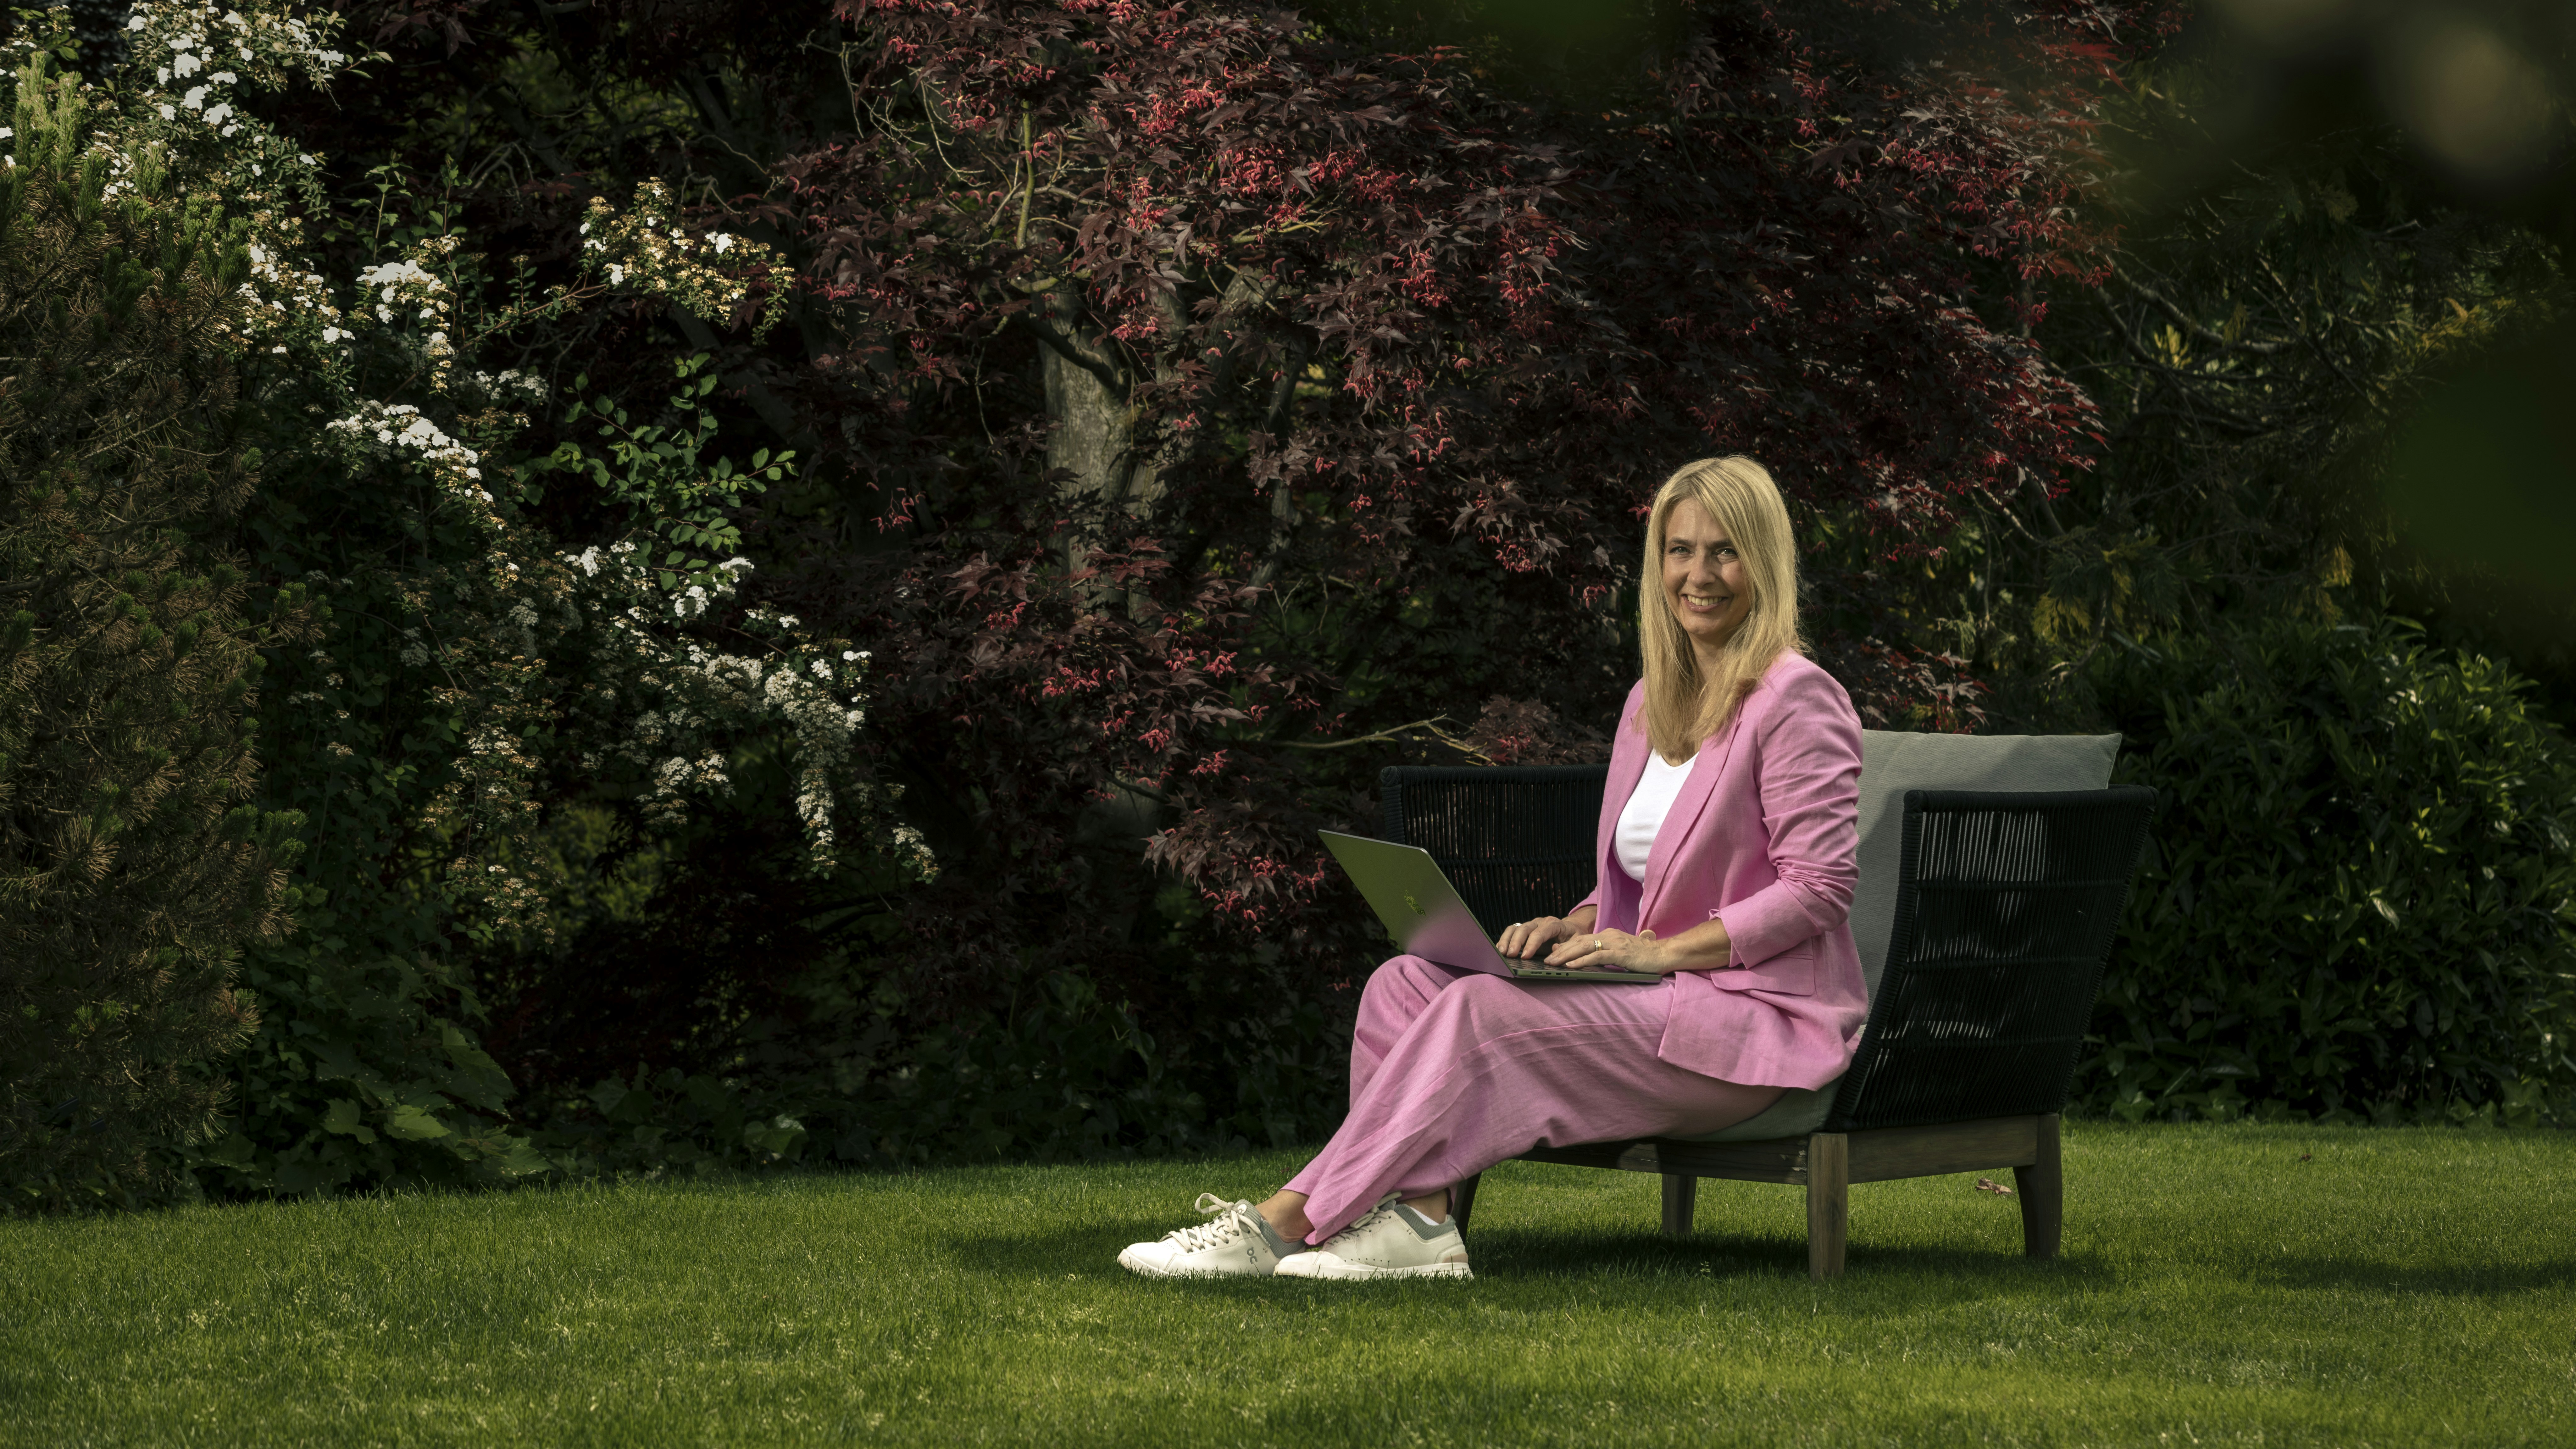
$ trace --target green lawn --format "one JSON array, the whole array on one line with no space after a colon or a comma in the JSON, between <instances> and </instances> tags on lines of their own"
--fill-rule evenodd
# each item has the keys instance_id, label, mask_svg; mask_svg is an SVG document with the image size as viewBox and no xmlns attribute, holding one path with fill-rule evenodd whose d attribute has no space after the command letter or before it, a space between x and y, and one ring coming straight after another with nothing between
<instances>
[{"instance_id":1,"label":"green lawn","mask_svg":"<svg viewBox=\"0 0 2576 1449\"><path fill-rule=\"evenodd\" d=\"M0 1440L13 1444L785 1444L853 1442L1234 1445L1735 1444L2576 1444L2576 1133L2071 1125L2066 1258L2050 1265L2019 1258L2016 1207L1957 1177L1855 1187L1849 1277L1825 1286L1805 1279L1802 1194L1791 1188L1704 1183L1695 1239L1658 1236L1654 1178L1513 1163L1489 1175L1472 1240L1474 1283L1142 1282L1113 1266L1117 1248L1180 1223L1198 1190L1266 1191L1296 1165L1287 1153L1215 1161L592 1187L189 1210L149 1216L0 1224Z\"/></svg>"}]
</instances>

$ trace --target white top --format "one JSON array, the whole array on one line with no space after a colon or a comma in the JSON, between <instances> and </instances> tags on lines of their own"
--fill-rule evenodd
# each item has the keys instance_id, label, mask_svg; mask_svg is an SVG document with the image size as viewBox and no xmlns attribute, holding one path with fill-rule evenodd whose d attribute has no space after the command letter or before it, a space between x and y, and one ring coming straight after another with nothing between
<instances>
[{"instance_id":1,"label":"white top","mask_svg":"<svg viewBox=\"0 0 2576 1449\"><path fill-rule=\"evenodd\" d=\"M1621 813L1614 838L1618 864L1632 878L1642 883L1653 842L1691 770L1696 755L1677 764L1666 763L1650 746L1645 769Z\"/></svg>"}]
</instances>

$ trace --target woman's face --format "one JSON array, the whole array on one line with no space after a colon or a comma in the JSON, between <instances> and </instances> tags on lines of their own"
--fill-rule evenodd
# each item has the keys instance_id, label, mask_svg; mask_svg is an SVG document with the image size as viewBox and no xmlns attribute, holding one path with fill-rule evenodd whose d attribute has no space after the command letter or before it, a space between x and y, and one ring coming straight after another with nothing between
<instances>
[{"instance_id":1,"label":"woman's face","mask_svg":"<svg viewBox=\"0 0 2576 1449\"><path fill-rule=\"evenodd\" d=\"M1748 615L1753 601L1748 576L1734 543L1695 499L1685 499L1675 505L1666 519L1661 583L1668 602L1699 653L1707 655L1724 644Z\"/></svg>"}]
</instances>

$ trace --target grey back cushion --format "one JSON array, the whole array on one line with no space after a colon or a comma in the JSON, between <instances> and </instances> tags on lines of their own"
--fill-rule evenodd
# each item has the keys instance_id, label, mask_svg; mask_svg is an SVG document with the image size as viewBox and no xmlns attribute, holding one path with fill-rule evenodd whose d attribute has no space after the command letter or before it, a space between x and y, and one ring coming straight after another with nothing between
<instances>
[{"instance_id":1,"label":"grey back cushion","mask_svg":"<svg viewBox=\"0 0 2576 1449\"><path fill-rule=\"evenodd\" d=\"M2050 791L2106 789L2122 736L1973 736L1864 730L1864 756L1858 803L1858 883L1849 917L1861 958L1867 987L1873 998L1886 962L1901 861L1904 796L1908 790ZM1792 1089L1758 1116L1694 1141L1754 1141L1813 1133L1827 1118L1839 1080L1814 1090Z\"/></svg>"},{"instance_id":2,"label":"grey back cushion","mask_svg":"<svg viewBox=\"0 0 2576 1449\"><path fill-rule=\"evenodd\" d=\"M1909 790L2036 791L2097 790L2107 788L2122 736L1970 736L1864 730L1864 757L1858 804L1858 882L1849 917L1861 957L1867 989L1874 998L1886 960L1901 862L1904 797Z\"/></svg>"}]
</instances>

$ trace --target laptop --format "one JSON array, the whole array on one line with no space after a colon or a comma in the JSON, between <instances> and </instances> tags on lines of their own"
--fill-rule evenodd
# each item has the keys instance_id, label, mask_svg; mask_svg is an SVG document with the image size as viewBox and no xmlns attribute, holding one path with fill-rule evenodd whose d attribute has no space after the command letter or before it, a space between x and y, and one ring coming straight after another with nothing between
<instances>
[{"instance_id":1,"label":"laptop","mask_svg":"<svg viewBox=\"0 0 2576 1449\"><path fill-rule=\"evenodd\" d=\"M1448 967L1486 972L1523 980L1653 984L1664 980L1661 974L1610 970L1574 970L1504 957L1429 853L1419 848L1325 830L1321 836L1403 951Z\"/></svg>"}]
</instances>

